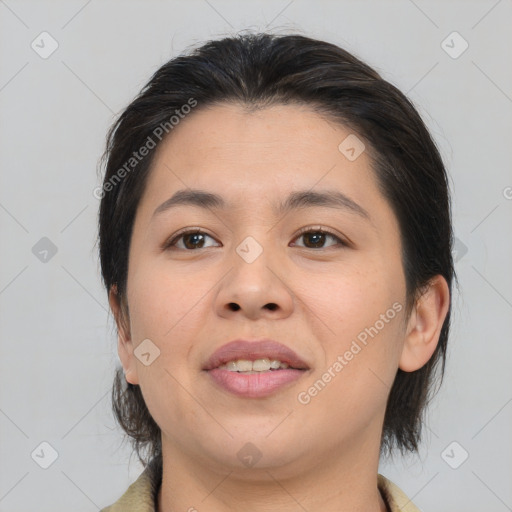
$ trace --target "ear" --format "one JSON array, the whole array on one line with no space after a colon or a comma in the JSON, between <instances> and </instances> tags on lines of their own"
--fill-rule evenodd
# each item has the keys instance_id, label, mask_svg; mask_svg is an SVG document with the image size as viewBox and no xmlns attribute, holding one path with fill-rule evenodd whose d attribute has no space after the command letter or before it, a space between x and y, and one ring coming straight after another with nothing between
<instances>
[{"instance_id":1,"label":"ear","mask_svg":"<svg viewBox=\"0 0 512 512\"><path fill-rule=\"evenodd\" d=\"M134 348L132 343L129 325L129 319L127 311L121 303L120 297L117 290L117 284L111 286L109 293L109 304L116 322L118 334L118 354L121 361L126 379L128 383L135 384L139 383L137 374L135 357L133 353Z\"/></svg>"},{"instance_id":2,"label":"ear","mask_svg":"<svg viewBox=\"0 0 512 512\"><path fill-rule=\"evenodd\" d=\"M450 294L447 282L441 275L437 275L430 282L414 306L407 324L406 337L398 367L405 372L412 372L421 368L429 361L437 346L441 330L449 308L450 300Z\"/></svg>"}]
</instances>

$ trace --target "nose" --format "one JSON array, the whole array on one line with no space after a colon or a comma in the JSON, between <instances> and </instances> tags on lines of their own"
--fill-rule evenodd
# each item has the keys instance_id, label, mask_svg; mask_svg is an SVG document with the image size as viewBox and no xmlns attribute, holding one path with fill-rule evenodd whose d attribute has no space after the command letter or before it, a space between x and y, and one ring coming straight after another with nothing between
<instances>
[{"instance_id":1,"label":"nose","mask_svg":"<svg viewBox=\"0 0 512 512\"><path fill-rule=\"evenodd\" d=\"M245 258L242 251L234 253L230 261L231 266L230 270L221 281L215 301L215 308L218 315L227 318L234 318L234 315L243 316L254 321L260 318L277 319L287 318L292 312L294 305L294 296L287 281L286 270L282 257L269 249L262 251L256 259Z\"/></svg>"}]
</instances>

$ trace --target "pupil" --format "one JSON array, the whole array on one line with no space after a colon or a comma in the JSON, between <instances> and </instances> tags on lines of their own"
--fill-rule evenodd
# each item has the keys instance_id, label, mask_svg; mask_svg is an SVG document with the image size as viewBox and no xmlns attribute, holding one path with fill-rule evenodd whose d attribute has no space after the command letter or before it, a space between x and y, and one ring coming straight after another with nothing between
<instances>
[{"instance_id":1,"label":"pupil","mask_svg":"<svg viewBox=\"0 0 512 512\"><path fill-rule=\"evenodd\" d=\"M202 248L201 242L204 242L203 234L199 233L191 233L184 236L185 245L189 248ZM309 244L315 247L320 247L324 244L325 234L318 232L316 233L307 233L303 236L309 241ZM195 237L195 242L189 243L188 242L194 239ZM199 242L199 244L196 243Z\"/></svg>"},{"instance_id":2,"label":"pupil","mask_svg":"<svg viewBox=\"0 0 512 512\"><path fill-rule=\"evenodd\" d=\"M325 237L325 234L321 233L308 233L307 235L306 233L306 238L310 240L316 238L316 242L314 241L311 243L316 247L321 246L323 241Z\"/></svg>"},{"instance_id":3,"label":"pupil","mask_svg":"<svg viewBox=\"0 0 512 512\"><path fill-rule=\"evenodd\" d=\"M193 244L188 244L187 241L191 239L193 237L197 237L202 238L203 236L202 234L198 233L190 233L184 237L185 246L188 248L196 248L201 246ZM203 241L205 240L199 240L199 242Z\"/></svg>"}]
</instances>

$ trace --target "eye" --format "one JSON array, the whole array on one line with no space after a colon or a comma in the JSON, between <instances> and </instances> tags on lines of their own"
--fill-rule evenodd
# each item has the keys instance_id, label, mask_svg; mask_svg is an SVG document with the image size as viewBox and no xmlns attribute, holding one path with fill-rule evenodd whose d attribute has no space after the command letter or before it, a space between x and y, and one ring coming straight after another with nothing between
<instances>
[{"instance_id":1,"label":"eye","mask_svg":"<svg viewBox=\"0 0 512 512\"><path fill-rule=\"evenodd\" d=\"M194 228L177 234L169 241L163 245L163 249L167 250L173 248L184 250L194 250L206 248L205 241L206 238L215 239L200 229ZM302 247L317 249L322 249L327 239L333 240L338 243L331 244L331 246L339 245L343 247L348 247L348 244L335 234L321 227L303 228L295 239L304 238L306 245L293 244Z\"/></svg>"},{"instance_id":2,"label":"eye","mask_svg":"<svg viewBox=\"0 0 512 512\"><path fill-rule=\"evenodd\" d=\"M163 249L169 249L172 247L179 249L185 250L189 250L202 249L206 247L204 244L206 238L214 239L211 236L200 230L195 228L180 233L173 238L169 241L164 244Z\"/></svg>"},{"instance_id":3,"label":"eye","mask_svg":"<svg viewBox=\"0 0 512 512\"><path fill-rule=\"evenodd\" d=\"M316 227L314 228L306 228L302 229L296 239L303 238L307 245L299 246L308 248L319 249L325 248L324 245L326 239L336 240L339 244L332 244L335 245L340 245L344 247L348 247L348 244L339 237L333 233L321 227Z\"/></svg>"}]
</instances>

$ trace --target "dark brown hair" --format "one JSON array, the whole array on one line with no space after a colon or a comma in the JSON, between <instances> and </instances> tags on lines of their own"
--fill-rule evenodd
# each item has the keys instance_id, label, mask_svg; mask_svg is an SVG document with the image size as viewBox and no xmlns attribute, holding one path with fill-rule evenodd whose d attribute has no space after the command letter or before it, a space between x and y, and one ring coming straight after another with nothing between
<instances>
[{"instance_id":1,"label":"dark brown hair","mask_svg":"<svg viewBox=\"0 0 512 512\"><path fill-rule=\"evenodd\" d=\"M136 152L151 140L158 146L163 126L172 137L173 117L182 117L184 106L195 102L195 110L223 102L237 103L250 110L277 104L305 104L358 134L368 146L379 188L390 204L398 220L402 245L402 258L407 290L407 316L423 290L434 276L441 275L446 279L450 292L455 275L452 256L453 239L448 180L440 154L423 121L411 102L397 89L366 64L336 45L299 35L283 35L240 33L233 37L210 41L171 60L159 68L139 94L121 114L109 132L104 157L106 170L100 194L99 241L102 276L107 292L114 286L127 319L126 287L130 241L135 213L143 193L155 151L151 150L142 156ZM435 353L423 367L413 372L398 370L388 398L381 441L381 453L391 454L396 446L401 452L418 451L425 408L437 390L432 389L436 381L441 384L444 374L451 308L450 304ZM120 368L115 377L112 395L114 413L118 422L130 438L141 461L145 464L152 458L161 458L161 432L148 411L139 386L127 383ZM442 363L439 379L435 377L438 363Z\"/></svg>"}]
</instances>

